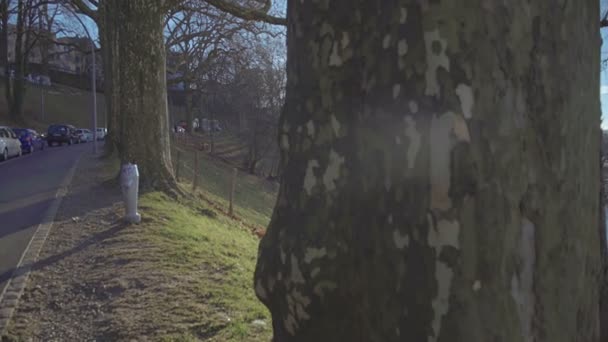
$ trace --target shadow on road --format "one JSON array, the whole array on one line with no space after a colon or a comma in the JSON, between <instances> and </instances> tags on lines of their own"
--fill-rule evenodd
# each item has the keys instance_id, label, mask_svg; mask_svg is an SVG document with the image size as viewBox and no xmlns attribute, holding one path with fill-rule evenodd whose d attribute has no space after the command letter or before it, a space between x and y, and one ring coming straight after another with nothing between
<instances>
[{"instance_id":1,"label":"shadow on road","mask_svg":"<svg viewBox=\"0 0 608 342\"><path fill-rule=\"evenodd\" d=\"M99 243L113 236L129 225L125 222L120 221L114 224L111 228L96 234L94 234L80 243L76 246L63 252L37 261L32 265L23 265L18 268L14 268L0 274L0 284L12 278L31 270L39 270L43 268L81 251L92 245Z\"/></svg>"},{"instance_id":2,"label":"shadow on road","mask_svg":"<svg viewBox=\"0 0 608 342\"><path fill-rule=\"evenodd\" d=\"M70 248L60 253L51 255L52 251L42 255L49 256L32 264L19 267L11 267L0 274L0 285L12 278L29 270L39 270L79 252L106 239L110 238L124 228L127 224L117 219L120 215L116 213L107 218L93 214L100 209L112 207L120 200L120 191L117 182L96 178L90 173L86 175L77 173L68 194L62 198L62 204L54 221L56 225L61 225L61 222L69 221L79 231L83 233L82 239ZM24 205L16 205L0 214L3 229L0 229L0 239L14 233L49 222L44 216L55 197L53 195L46 198L34 198L30 201L24 201ZM110 227L103 231L87 236L87 224L99 224ZM27 215L32 215L37 212L42 212L31 219L25 224L17 218ZM57 227L53 227L48 238L52 238L54 231ZM22 223L10 226L10 221ZM98 221L108 221L102 223Z\"/></svg>"}]
</instances>

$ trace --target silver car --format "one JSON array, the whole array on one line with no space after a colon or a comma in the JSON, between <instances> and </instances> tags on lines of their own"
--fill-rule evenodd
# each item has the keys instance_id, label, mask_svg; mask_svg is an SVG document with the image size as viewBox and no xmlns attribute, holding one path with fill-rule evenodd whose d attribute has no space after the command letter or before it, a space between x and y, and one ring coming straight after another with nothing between
<instances>
[{"instance_id":1,"label":"silver car","mask_svg":"<svg viewBox=\"0 0 608 342\"><path fill-rule=\"evenodd\" d=\"M15 133L11 129L7 127L0 126L0 161L4 161L11 157L17 156L21 156L22 152L21 147L21 143L19 139Z\"/></svg>"}]
</instances>

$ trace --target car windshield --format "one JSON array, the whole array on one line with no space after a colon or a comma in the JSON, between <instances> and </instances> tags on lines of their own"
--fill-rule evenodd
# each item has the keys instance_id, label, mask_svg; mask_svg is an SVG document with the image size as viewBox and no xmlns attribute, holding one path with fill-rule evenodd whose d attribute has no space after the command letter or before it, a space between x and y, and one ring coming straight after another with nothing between
<instances>
[{"instance_id":1,"label":"car windshield","mask_svg":"<svg viewBox=\"0 0 608 342\"><path fill-rule=\"evenodd\" d=\"M83 130L76 130L76 133L79 134L83 133Z\"/></svg>"}]
</instances>

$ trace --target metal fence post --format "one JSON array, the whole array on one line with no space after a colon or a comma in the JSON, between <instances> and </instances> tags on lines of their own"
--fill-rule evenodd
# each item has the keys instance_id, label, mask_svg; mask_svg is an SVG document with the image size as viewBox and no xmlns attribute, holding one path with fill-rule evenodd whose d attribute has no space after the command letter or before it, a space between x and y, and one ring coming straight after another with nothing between
<instances>
[{"instance_id":1,"label":"metal fence post","mask_svg":"<svg viewBox=\"0 0 608 342\"><path fill-rule=\"evenodd\" d=\"M233 175L231 184L231 188L229 200L230 200L229 207L229 214L230 216L234 216L234 212L233 207L234 197L236 185L236 181L238 172L237 168L234 168L233 171Z\"/></svg>"},{"instance_id":2,"label":"metal fence post","mask_svg":"<svg viewBox=\"0 0 608 342\"><path fill-rule=\"evenodd\" d=\"M194 170L193 181L192 190L194 191L196 190L198 185L199 169L199 152L198 150L194 150Z\"/></svg>"}]
</instances>

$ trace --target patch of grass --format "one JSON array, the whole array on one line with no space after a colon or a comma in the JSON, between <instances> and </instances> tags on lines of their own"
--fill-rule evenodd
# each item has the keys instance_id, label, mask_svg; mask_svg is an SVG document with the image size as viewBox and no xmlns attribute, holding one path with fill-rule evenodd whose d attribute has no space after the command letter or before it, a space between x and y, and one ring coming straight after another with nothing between
<instances>
[{"instance_id":1,"label":"patch of grass","mask_svg":"<svg viewBox=\"0 0 608 342\"><path fill-rule=\"evenodd\" d=\"M234 209L237 216L248 222L264 228L268 225L275 205L278 191L278 184L250 174L239 171L237 177L234 202ZM230 165L210 156L200 152L199 187L203 194L209 199L227 209L229 204L232 177L234 168ZM191 182L193 177L194 169L194 158L193 151L180 150L180 161L181 167L180 172L182 181ZM176 156L177 149L173 148L173 156Z\"/></svg>"},{"instance_id":2,"label":"patch of grass","mask_svg":"<svg viewBox=\"0 0 608 342\"><path fill-rule=\"evenodd\" d=\"M139 308L138 319L154 325L161 332L158 337L162 341L195 341L209 339L216 341L268 341L271 335L269 313L255 296L253 288L253 274L256 260L258 239L233 220L221 215L213 217L199 214L203 206L195 203L178 203L163 194L154 192L141 196L141 212L145 220L135 228L117 238L121 244L138 245L143 247L134 256L129 255L130 262L124 266L137 265L141 273L141 265L133 258L155 262L145 268L153 268L162 274L162 284L154 284L143 293L125 296L123 301L116 304L118 308ZM124 323L117 321L112 324L122 331L128 331L135 322ZM261 329L251 323L257 319L263 319L269 326ZM138 279L147 285L145 278L139 275ZM133 282L127 278L126 283Z\"/></svg>"}]
</instances>

